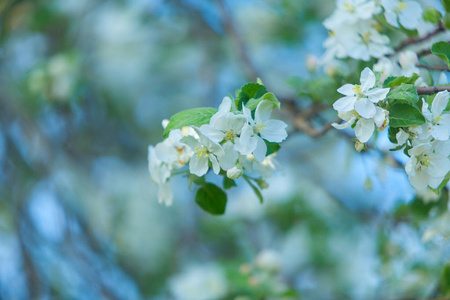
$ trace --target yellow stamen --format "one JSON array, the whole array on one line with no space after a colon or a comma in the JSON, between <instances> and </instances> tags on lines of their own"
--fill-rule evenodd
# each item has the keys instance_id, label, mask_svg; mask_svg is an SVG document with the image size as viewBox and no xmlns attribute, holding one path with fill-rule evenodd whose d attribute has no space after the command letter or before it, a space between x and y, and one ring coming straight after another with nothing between
<instances>
[{"instance_id":1,"label":"yellow stamen","mask_svg":"<svg viewBox=\"0 0 450 300\"><path fill-rule=\"evenodd\" d=\"M362 89L360 85L354 85L354 87L352 89L357 97L358 98L364 98L365 96L362 91Z\"/></svg>"},{"instance_id":2,"label":"yellow stamen","mask_svg":"<svg viewBox=\"0 0 450 300\"><path fill-rule=\"evenodd\" d=\"M196 147L195 149L197 152L197 156L200 157L207 157L209 155L209 151L205 148L200 147Z\"/></svg>"},{"instance_id":3,"label":"yellow stamen","mask_svg":"<svg viewBox=\"0 0 450 300\"><path fill-rule=\"evenodd\" d=\"M261 122L262 123L258 123L255 128L256 132L256 133L264 131L266 126L267 126L267 123Z\"/></svg>"},{"instance_id":4,"label":"yellow stamen","mask_svg":"<svg viewBox=\"0 0 450 300\"><path fill-rule=\"evenodd\" d=\"M398 5L398 10L401 11L407 8L407 3L402 1L400 1Z\"/></svg>"},{"instance_id":5,"label":"yellow stamen","mask_svg":"<svg viewBox=\"0 0 450 300\"><path fill-rule=\"evenodd\" d=\"M348 12L353 13L355 12L355 9L350 3L346 2L345 4L344 2L344 7Z\"/></svg>"}]
</instances>

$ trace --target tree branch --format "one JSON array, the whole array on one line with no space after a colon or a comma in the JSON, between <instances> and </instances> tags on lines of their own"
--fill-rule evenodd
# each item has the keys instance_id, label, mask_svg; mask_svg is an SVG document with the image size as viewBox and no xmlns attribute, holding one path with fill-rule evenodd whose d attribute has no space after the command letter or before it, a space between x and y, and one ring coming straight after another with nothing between
<instances>
[{"instance_id":1,"label":"tree branch","mask_svg":"<svg viewBox=\"0 0 450 300\"><path fill-rule=\"evenodd\" d=\"M450 68L449 70L448 66L441 65L437 66L425 65L421 64L417 64L416 67L425 69L429 70L446 71L450 71Z\"/></svg>"},{"instance_id":2,"label":"tree branch","mask_svg":"<svg viewBox=\"0 0 450 300\"><path fill-rule=\"evenodd\" d=\"M431 86L429 87L418 87L416 88L419 95L430 95L435 94L442 91L450 91L450 86Z\"/></svg>"},{"instance_id":3,"label":"tree branch","mask_svg":"<svg viewBox=\"0 0 450 300\"><path fill-rule=\"evenodd\" d=\"M419 43L425 41L438 34L445 31L445 28L442 22L440 22L439 25L439 27L435 30L424 36L419 38L410 38L403 42L401 44L394 48L395 53L396 52L399 52L403 50L405 48L411 45Z\"/></svg>"}]
</instances>

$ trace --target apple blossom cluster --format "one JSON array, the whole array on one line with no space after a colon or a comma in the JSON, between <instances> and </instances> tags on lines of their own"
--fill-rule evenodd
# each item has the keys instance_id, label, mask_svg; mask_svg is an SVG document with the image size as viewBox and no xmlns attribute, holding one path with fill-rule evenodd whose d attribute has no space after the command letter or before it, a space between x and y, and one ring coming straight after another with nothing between
<instances>
[{"instance_id":1,"label":"apple blossom cluster","mask_svg":"<svg viewBox=\"0 0 450 300\"><path fill-rule=\"evenodd\" d=\"M225 97L217 110L210 108L200 108L184 111L177 114L163 124L165 140L155 146L148 146L148 160L150 177L159 187L158 200L169 206L172 202L173 196L169 183L172 176L183 173L189 176L189 186L193 183L199 186L196 197L196 202L205 210L213 214L221 214L225 211L226 195L222 189L215 185L205 181L205 176L210 169L214 174L224 176L223 187L225 189L235 186L234 180L242 176L255 191L262 202L262 198L259 188L268 187L263 178L270 177L275 167L273 158L280 147L279 143L286 139L287 135L285 122L271 118L272 111L281 105L272 93L268 93L264 86L259 83L249 83L241 88L237 93L237 99Z\"/></svg>"},{"instance_id":2,"label":"apple blossom cluster","mask_svg":"<svg viewBox=\"0 0 450 300\"><path fill-rule=\"evenodd\" d=\"M338 0L336 10L322 23L329 30L329 36L324 43L326 51L322 61L326 64L330 63L335 59L351 58L361 60L368 61L372 58L381 58L393 54L393 49L391 45L391 40L383 29L387 29L392 28L401 30L407 33L417 31L418 35L422 36L431 31L436 27L428 18L424 18L423 14L424 10L418 1L408 0L403 1L399 0Z\"/></svg>"},{"instance_id":3,"label":"apple blossom cluster","mask_svg":"<svg viewBox=\"0 0 450 300\"><path fill-rule=\"evenodd\" d=\"M413 84L418 78L417 73L410 77L390 77L384 81L383 86L389 86L393 88L377 88L376 75L368 67L361 72L360 85L345 84L336 91L344 95L333 104L333 108L338 112L339 117L345 121L341 124L333 123L334 128L341 129L351 127L355 129L356 142L355 146L358 151L365 149L365 144L371 137L375 129L382 131L389 125L389 139L398 146L394 150L404 149L405 154L409 156L405 169L411 183L418 191L424 191L429 187L435 190L439 190L448 182L450 169L450 115L446 109L449 101L449 91L442 91L427 99L420 99Z\"/></svg>"}]
</instances>

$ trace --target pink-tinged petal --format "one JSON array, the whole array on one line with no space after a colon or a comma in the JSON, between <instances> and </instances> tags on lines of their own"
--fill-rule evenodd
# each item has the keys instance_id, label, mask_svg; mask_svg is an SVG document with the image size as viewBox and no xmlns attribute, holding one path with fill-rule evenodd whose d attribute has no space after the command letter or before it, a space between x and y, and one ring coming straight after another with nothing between
<instances>
[{"instance_id":1,"label":"pink-tinged petal","mask_svg":"<svg viewBox=\"0 0 450 300\"><path fill-rule=\"evenodd\" d=\"M189 167L190 173L196 175L200 177L204 175L208 170L209 169L208 162L208 157L201 157L195 154L191 159L190 162Z\"/></svg>"},{"instance_id":2,"label":"pink-tinged petal","mask_svg":"<svg viewBox=\"0 0 450 300\"><path fill-rule=\"evenodd\" d=\"M341 112L353 111L355 103L357 100L357 98L353 96L347 96L339 99L333 104L333 108L338 111Z\"/></svg>"},{"instance_id":3,"label":"pink-tinged petal","mask_svg":"<svg viewBox=\"0 0 450 300\"><path fill-rule=\"evenodd\" d=\"M448 103L449 99L449 92L447 91L440 91L435 97L432 103L431 108L431 112L434 118L436 118L442 114Z\"/></svg>"},{"instance_id":4,"label":"pink-tinged petal","mask_svg":"<svg viewBox=\"0 0 450 300\"><path fill-rule=\"evenodd\" d=\"M364 118L369 119L373 118L375 116L376 110L375 105L366 98L363 98L356 101L355 105L355 109L358 114Z\"/></svg>"},{"instance_id":5,"label":"pink-tinged petal","mask_svg":"<svg viewBox=\"0 0 450 300\"><path fill-rule=\"evenodd\" d=\"M220 156L217 157L219 162L220 167L225 170L227 170L233 168L236 164L238 158L238 154L236 150L234 149L234 145L232 142L228 141L222 146L224 150L224 155Z\"/></svg>"},{"instance_id":6,"label":"pink-tinged petal","mask_svg":"<svg viewBox=\"0 0 450 300\"><path fill-rule=\"evenodd\" d=\"M274 107L271 101L263 100L258 105L255 111L255 120L256 122L269 120Z\"/></svg>"},{"instance_id":7,"label":"pink-tinged petal","mask_svg":"<svg viewBox=\"0 0 450 300\"><path fill-rule=\"evenodd\" d=\"M360 79L362 91L365 92L370 88L374 87L376 81L376 77L374 73L367 67L362 71Z\"/></svg>"},{"instance_id":8,"label":"pink-tinged petal","mask_svg":"<svg viewBox=\"0 0 450 300\"><path fill-rule=\"evenodd\" d=\"M355 91L353 90L354 86L355 85L350 84L346 84L344 85L338 89L336 90L340 93L346 96L353 96L355 95Z\"/></svg>"},{"instance_id":9,"label":"pink-tinged petal","mask_svg":"<svg viewBox=\"0 0 450 300\"><path fill-rule=\"evenodd\" d=\"M217 159L213 154L209 154L209 160L211 161L213 169L213 172L217 175L220 171L220 166Z\"/></svg>"},{"instance_id":10,"label":"pink-tinged petal","mask_svg":"<svg viewBox=\"0 0 450 300\"><path fill-rule=\"evenodd\" d=\"M355 129L355 134L359 141L363 143L365 143L369 140L373 133L374 129L374 124L372 120L368 119L359 119L356 124Z\"/></svg>"},{"instance_id":11,"label":"pink-tinged petal","mask_svg":"<svg viewBox=\"0 0 450 300\"><path fill-rule=\"evenodd\" d=\"M430 131L431 135L437 140L444 141L449 139L449 131L447 127L439 124L433 126Z\"/></svg>"},{"instance_id":12,"label":"pink-tinged petal","mask_svg":"<svg viewBox=\"0 0 450 300\"><path fill-rule=\"evenodd\" d=\"M253 154L258 161L261 162L264 160L267 152L267 146L262 138L258 137L255 137L256 141L257 141L257 145L254 151L253 150Z\"/></svg>"},{"instance_id":13,"label":"pink-tinged petal","mask_svg":"<svg viewBox=\"0 0 450 300\"><path fill-rule=\"evenodd\" d=\"M390 90L390 88L375 88L371 90L366 92L365 93L365 94L371 102L376 103L377 103L380 101L385 99Z\"/></svg>"},{"instance_id":14,"label":"pink-tinged petal","mask_svg":"<svg viewBox=\"0 0 450 300\"><path fill-rule=\"evenodd\" d=\"M285 122L278 120L269 120L268 122L267 120L267 125L260 133L261 137L265 139L270 142L274 142L279 143L283 141L287 136L287 134L286 129L287 125Z\"/></svg>"}]
</instances>

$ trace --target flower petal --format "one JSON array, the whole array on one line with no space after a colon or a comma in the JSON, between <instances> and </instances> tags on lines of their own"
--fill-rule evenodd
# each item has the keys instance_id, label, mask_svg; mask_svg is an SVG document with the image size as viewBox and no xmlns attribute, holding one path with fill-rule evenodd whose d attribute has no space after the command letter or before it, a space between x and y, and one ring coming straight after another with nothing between
<instances>
[{"instance_id":1,"label":"flower petal","mask_svg":"<svg viewBox=\"0 0 450 300\"><path fill-rule=\"evenodd\" d=\"M442 91L438 93L437 94L434 99L431 106L431 112L434 118L436 118L442 114L448 103L449 99L449 92L447 91Z\"/></svg>"},{"instance_id":2,"label":"flower petal","mask_svg":"<svg viewBox=\"0 0 450 300\"><path fill-rule=\"evenodd\" d=\"M356 124L355 129L355 134L359 141L363 143L365 143L369 140L373 133L374 129L374 124L373 120L367 119L359 119Z\"/></svg>"},{"instance_id":3,"label":"flower petal","mask_svg":"<svg viewBox=\"0 0 450 300\"><path fill-rule=\"evenodd\" d=\"M374 87L376 81L376 77L372 70L371 70L367 67L361 72L361 76L360 79L362 91L365 92L369 90L367 89Z\"/></svg>"},{"instance_id":4,"label":"flower petal","mask_svg":"<svg viewBox=\"0 0 450 300\"><path fill-rule=\"evenodd\" d=\"M234 145L230 140L223 145L222 146L224 150L224 155L218 157L219 164L220 166L223 170L227 170L233 168L236 164L238 158L238 154L236 150L234 149Z\"/></svg>"},{"instance_id":5,"label":"flower petal","mask_svg":"<svg viewBox=\"0 0 450 300\"><path fill-rule=\"evenodd\" d=\"M269 120L274 107L271 101L263 100L258 105L255 111L255 122L264 121L265 121Z\"/></svg>"},{"instance_id":6,"label":"flower petal","mask_svg":"<svg viewBox=\"0 0 450 300\"><path fill-rule=\"evenodd\" d=\"M257 136L255 137L257 144L256 142L256 147L254 151L253 150L253 154L258 161L260 162L264 161L266 153L267 153L267 146L262 138L261 138Z\"/></svg>"},{"instance_id":7,"label":"flower petal","mask_svg":"<svg viewBox=\"0 0 450 300\"><path fill-rule=\"evenodd\" d=\"M355 105L355 109L358 114L364 118L369 119L373 118L375 116L376 110L375 105L366 98L363 98L356 101Z\"/></svg>"},{"instance_id":8,"label":"flower petal","mask_svg":"<svg viewBox=\"0 0 450 300\"><path fill-rule=\"evenodd\" d=\"M253 136L253 129L251 125L245 124L242 130L241 134L239 138L235 138L235 149L241 153L243 155L247 155L252 153L257 146L257 142L255 138Z\"/></svg>"},{"instance_id":9,"label":"flower petal","mask_svg":"<svg viewBox=\"0 0 450 300\"><path fill-rule=\"evenodd\" d=\"M374 88L369 91L365 92L365 94L371 102L376 103L380 101L381 100L385 99L390 90L390 88Z\"/></svg>"},{"instance_id":10,"label":"flower petal","mask_svg":"<svg viewBox=\"0 0 450 300\"><path fill-rule=\"evenodd\" d=\"M265 139L270 142L274 142L279 143L283 141L287 136L287 134L286 129L287 125L285 122L278 120L271 120L267 121L267 126L260 133L261 137Z\"/></svg>"},{"instance_id":11,"label":"flower petal","mask_svg":"<svg viewBox=\"0 0 450 300\"><path fill-rule=\"evenodd\" d=\"M333 108L336 110L340 112L344 112L351 111L354 109L355 103L357 100L357 98L353 96L347 96L339 99L335 102L334 101Z\"/></svg>"},{"instance_id":12,"label":"flower petal","mask_svg":"<svg viewBox=\"0 0 450 300\"><path fill-rule=\"evenodd\" d=\"M354 86L355 85L350 84L346 84L344 85L338 89L336 90L340 93L346 96L353 96L355 95L355 91L353 90Z\"/></svg>"},{"instance_id":13,"label":"flower petal","mask_svg":"<svg viewBox=\"0 0 450 300\"><path fill-rule=\"evenodd\" d=\"M220 171L220 166L216 157L212 154L209 155L209 160L211 161L213 169L213 172L217 175Z\"/></svg>"},{"instance_id":14,"label":"flower petal","mask_svg":"<svg viewBox=\"0 0 450 300\"><path fill-rule=\"evenodd\" d=\"M190 173L191 173L200 177L204 175L208 170L209 169L208 162L208 157L201 157L197 155L195 155L191 158L189 166Z\"/></svg>"}]
</instances>

